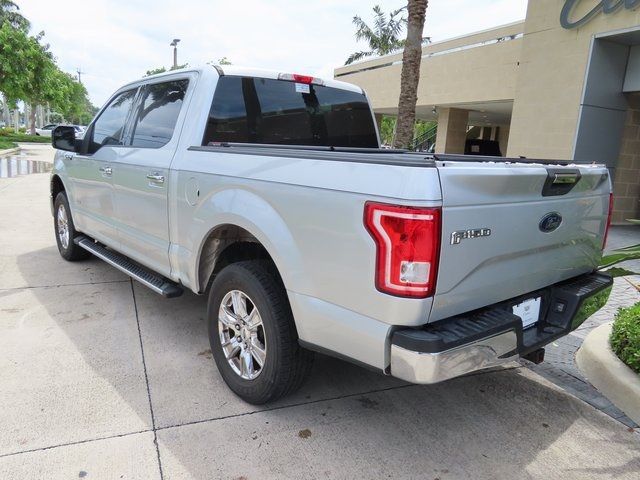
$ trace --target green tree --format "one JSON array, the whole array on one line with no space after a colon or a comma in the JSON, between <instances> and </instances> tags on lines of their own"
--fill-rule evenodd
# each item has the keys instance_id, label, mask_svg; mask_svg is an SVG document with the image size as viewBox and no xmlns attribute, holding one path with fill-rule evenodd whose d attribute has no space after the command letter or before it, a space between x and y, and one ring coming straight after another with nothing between
<instances>
[{"instance_id":1,"label":"green tree","mask_svg":"<svg viewBox=\"0 0 640 480\"><path fill-rule=\"evenodd\" d=\"M0 26L0 91L4 93L6 99L8 104L13 106L17 100L22 99L28 80L24 74L28 64L29 50L31 46L29 38L25 32L19 29L12 27L9 22L3 22Z\"/></svg>"},{"instance_id":2,"label":"green tree","mask_svg":"<svg viewBox=\"0 0 640 480\"><path fill-rule=\"evenodd\" d=\"M180 69L188 67L188 63L184 63L186 64L179 65L175 68L171 67L168 71L166 67L164 67L164 66L152 69L146 71L145 76L144 74L145 77L162 73L173 70Z\"/></svg>"},{"instance_id":3,"label":"green tree","mask_svg":"<svg viewBox=\"0 0 640 480\"><path fill-rule=\"evenodd\" d=\"M232 65L232 62L225 56L224 56L218 60L217 63L219 65Z\"/></svg>"},{"instance_id":4,"label":"green tree","mask_svg":"<svg viewBox=\"0 0 640 480\"><path fill-rule=\"evenodd\" d=\"M64 82L62 74L55 63L47 45L42 45L40 41L44 34L40 33L37 37L28 37L25 52L25 68L21 73L26 78L19 98L32 105L29 121L31 133L35 135L36 106L49 103L56 106L64 102L67 86Z\"/></svg>"},{"instance_id":5,"label":"green tree","mask_svg":"<svg viewBox=\"0 0 640 480\"><path fill-rule=\"evenodd\" d=\"M167 71L166 67L158 67L160 68L156 68L148 70L147 70L144 76L148 76L164 73Z\"/></svg>"},{"instance_id":6,"label":"green tree","mask_svg":"<svg viewBox=\"0 0 640 480\"><path fill-rule=\"evenodd\" d=\"M414 138L419 137L423 135L437 125L437 122L433 121L416 120L414 130Z\"/></svg>"},{"instance_id":7,"label":"green tree","mask_svg":"<svg viewBox=\"0 0 640 480\"><path fill-rule=\"evenodd\" d=\"M389 146L393 144L393 139L395 131L396 123L396 117L388 116L384 115L380 124L380 130L379 132L380 136L381 144Z\"/></svg>"},{"instance_id":8,"label":"green tree","mask_svg":"<svg viewBox=\"0 0 640 480\"><path fill-rule=\"evenodd\" d=\"M422 46L424 42L423 31L428 4L428 0L409 0L407 8L408 15L407 30L407 36L404 47L401 76L401 88L398 106L398 118L394 146L402 148L408 148L413 139L415 124L415 110L417 99L417 91L420 75L420 69L422 53Z\"/></svg>"},{"instance_id":9,"label":"green tree","mask_svg":"<svg viewBox=\"0 0 640 480\"><path fill-rule=\"evenodd\" d=\"M75 78L59 69L47 44L43 43L44 31L32 37L28 34L29 22L17 12L18 8L13 2L0 0L0 90L3 94L8 108L15 108L18 100L32 105L29 121L31 130L35 134L35 114L37 106L48 104L67 118L77 120L91 118L94 108L89 101L86 90Z\"/></svg>"},{"instance_id":10,"label":"green tree","mask_svg":"<svg viewBox=\"0 0 640 480\"><path fill-rule=\"evenodd\" d=\"M382 144L390 146L393 145L394 137L396 130L397 117L384 115L380 124L380 139ZM426 132L431 130L438 122L430 121L416 120L414 131L414 138L417 138L425 134Z\"/></svg>"},{"instance_id":11,"label":"green tree","mask_svg":"<svg viewBox=\"0 0 640 480\"><path fill-rule=\"evenodd\" d=\"M62 113L55 111L51 111L49 114L50 121L53 123L63 123L64 121L64 117Z\"/></svg>"},{"instance_id":12,"label":"green tree","mask_svg":"<svg viewBox=\"0 0 640 480\"><path fill-rule=\"evenodd\" d=\"M12 27L25 32L29 30L30 26L30 22L23 16L19 12L19 8L17 4L10 0L0 0L0 24L8 23Z\"/></svg>"},{"instance_id":13,"label":"green tree","mask_svg":"<svg viewBox=\"0 0 640 480\"><path fill-rule=\"evenodd\" d=\"M388 14L384 13L379 5L373 6L374 18L374 22L373 26L369 26L360 16L354 16L352 22L356 27L356 31L355 36L358 41L365 40L368 44L370 49L367 51L359 51L354 53L349 56L345 63L347 65L366 57L385 55L401 49L404 45L404 40L400 36L406 24L406 18L400 15L405 11L406 7L393 11Z\"/></svg>"},{"instance_id":14,"label":"green tree","mask_svg":"<svg viewBox=\"0 0 640 480\"><path fill-rule=\"evenodd\" d=\"M89 122L93 115L93 107L89 101L86 89L75 77L67 73L62 72L58 72L59 77L58 82L63 93L62 101L51 103L55 110L61 113L68 120L76 124L85 124Z\"/></svg>"}]
</instances>

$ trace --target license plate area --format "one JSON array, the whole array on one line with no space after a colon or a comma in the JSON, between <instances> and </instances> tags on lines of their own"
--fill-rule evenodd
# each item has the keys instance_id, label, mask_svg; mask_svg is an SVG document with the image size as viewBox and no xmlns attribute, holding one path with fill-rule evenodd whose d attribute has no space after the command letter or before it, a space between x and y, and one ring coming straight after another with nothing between
<instances>
[{"instance_id":1,"label":"license plate area","mask_svg":"<svg viewBox=\"0 0 640 480\"><path fill-rule=\"evenodd\" d=\"M512 313L520 317L522 321L523 330L535 325L539 321L542 302L542 296L535 297L526 299L519 303L512 306Z\"/></svg>"}]
</instances>

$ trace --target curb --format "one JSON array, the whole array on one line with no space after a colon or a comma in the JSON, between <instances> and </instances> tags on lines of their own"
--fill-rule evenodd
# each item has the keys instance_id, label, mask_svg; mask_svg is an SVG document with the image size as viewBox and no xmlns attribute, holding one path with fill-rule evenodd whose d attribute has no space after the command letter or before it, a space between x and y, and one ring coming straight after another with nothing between
<instances>
[{"instance_id":1,"label":"curb","mask_svg":"<svg viewBox=\"0 0 640 480\"><path fill-rule=\"evenodd\" d=\"M610 346L609 338L612 330L612 323L607 323L593 330L585 339L576 356L577 365L590 382L615 405L636 423L640 425L640 377L619 359Z\"/></svg>"},{"instance_id":2,"label":"curb","mask_svg":"<svg viewBox=\"0 0 640 480\"><path fill-rule=\"evenodd\" d=\"M1 150L0 151L0 156L10 155L11 154L16 153L20 151L20 147L17 147L9 149Z\"/></svg>"}]
</instances>

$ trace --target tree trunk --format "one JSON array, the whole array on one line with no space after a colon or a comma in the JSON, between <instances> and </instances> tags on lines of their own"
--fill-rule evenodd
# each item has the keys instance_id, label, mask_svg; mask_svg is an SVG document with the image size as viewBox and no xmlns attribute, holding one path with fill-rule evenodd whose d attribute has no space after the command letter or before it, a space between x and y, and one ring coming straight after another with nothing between
<instances>
[{"instance_id":1,"label":"tree trunk","mask_svg":"<svg viewBox=\"0 0 640 480\"><path fill-rule=\"evenodd\" d=\"M6 99L2 93L0 91L0 101L1 107L0 122L4 122L5 127L8 127L10 122L9 119L8 112L9 112L7 104Z\"/></svg>"},{"instance_id":2,"label":"tree trunk","mask_svg":"<svg viewBox=\"0 0 640 480\"><path fill-rule=\"evenodd\" d=\"M29 116L30 130L31 135L35 135L36 133L36 108L38 107L32 104L30 106Z\"/></svg>"},{"instance_id":3,"label":"tree trunk","mask_svg":"<svg viewBox=\"0 0 640 480\"><path fill-rule=\"evenodd\" d=\"M422 52L422 39L428 0L409 0L407 9L408 13L407 37L404 49L401 77L401 88L398 109L398 119L394 146L398 148L408 148L413 139L415 119L415 110L417 99L417 90L419 81Z\"/></svg>"}]
</instances>

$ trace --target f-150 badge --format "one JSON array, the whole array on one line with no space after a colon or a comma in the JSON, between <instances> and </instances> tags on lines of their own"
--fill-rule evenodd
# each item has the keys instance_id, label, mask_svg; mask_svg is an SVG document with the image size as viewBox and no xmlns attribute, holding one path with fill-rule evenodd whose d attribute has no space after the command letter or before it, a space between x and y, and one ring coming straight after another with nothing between
<instances>
[{"instance_id":1,"label":"f-150 badge","mask_svg":"<svg viewBox=\"0 0 640 480\"><path fill-rule=\"evenodd\" d=\"M460 244L462 240L479 238L483 237L487 237L491 235L491 229L485 228L480 228L476 229L473 229L456 231L451 234L451 245L455 245Z\"/></svg>"}]
</instances>

